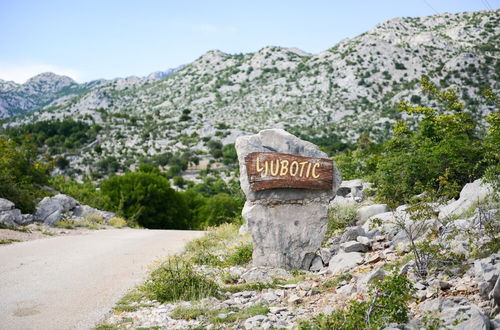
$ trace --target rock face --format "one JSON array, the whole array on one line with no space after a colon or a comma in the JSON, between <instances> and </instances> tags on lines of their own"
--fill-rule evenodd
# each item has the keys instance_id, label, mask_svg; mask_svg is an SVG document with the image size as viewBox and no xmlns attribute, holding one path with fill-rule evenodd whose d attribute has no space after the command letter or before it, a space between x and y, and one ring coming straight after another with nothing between
<instances>
[{"instance_id":1,"label":"rock face","mask_svg":"<svg viewBox=\"0 0 500 330\"><path fill-rule=\"evenodd\" d=\"M76 208L79 204L76 200L69 196L61 194L59 194L53 197L46 197L37 205L36 210L34 214L34 220L36 221L43 222L49 225L52 225L60 221L64 213L68 212Z\"/></svg>"},{"instance_id":2,"label":"rock face","mask_svg":"<svg viewBox=\"0 0 500 330\"><path fill-rule=\"evenodd\" d=\"M269 189L255 192L251 190L246 171L245 156L252 152L277 152L309 157L327 158L326 154L319 150L317 146L302 140L280 129L271 129L262 131L255 135L239 137L236 141L236 148L240 165L240 182L247 199L243 211L243 217L248 225L248 230L252 236L254 243L253 262L255 266L298 268L309 269L316 252L320 246L327 228L327 213L329 202L335 195L341 181L340 174L335 169L333 189L329 191L300 189Z\"/></svg>"},{"instance_id":3,"label":"rock face","mask_svg":"<svg viewBox=\"0 0 500 330\"><path fill-rule=\"evenodd\" d=\"M488 195L492 193L492 189L491 185L482 182L480 178L471 183L466 184L461 191L459 199L441 208L440 209L439 218L442 219L455 215L459 215L467 210L476 203L484 200Z\"/></svg>"},{"instance_id":4,"label":"rock face","mask_svg":"<svg viewBox=\"0 0 500 330\"><path fill-rule=\"evenodd\" d=\"M0 198L0 223L9 226L16 226L20 224L24 224L23 218L19 209L15 209L15 204L10 201L6 199Z\"/></svg>"}]
</instances>

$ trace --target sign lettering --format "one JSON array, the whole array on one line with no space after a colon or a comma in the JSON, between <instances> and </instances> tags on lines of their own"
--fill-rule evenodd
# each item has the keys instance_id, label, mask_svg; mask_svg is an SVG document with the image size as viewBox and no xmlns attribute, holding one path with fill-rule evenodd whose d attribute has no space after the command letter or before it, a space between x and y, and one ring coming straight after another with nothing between
<instances>
[{"instance_id":1,"label":"sign lettering","mask_svg":"<svg viewBox=\"0 0 500 330\"><path fill-rule=\"evenodd\" d=\"M252 191L257 191L276 188L295 188L310 189L331 190L333 183L333 163L330 159L322 158L304 157L291 154L268 152L255 152L247 155L245 159L247 173Z\"/></svg>"}]
</instances>

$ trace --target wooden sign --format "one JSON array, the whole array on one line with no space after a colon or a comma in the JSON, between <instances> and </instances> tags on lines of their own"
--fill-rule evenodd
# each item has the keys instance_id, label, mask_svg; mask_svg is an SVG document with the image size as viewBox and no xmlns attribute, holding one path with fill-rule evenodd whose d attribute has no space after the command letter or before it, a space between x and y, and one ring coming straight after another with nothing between
<instances>
[{"instance_id":1,"label":"wooden sign","mask_svg":"<svg viewBox=\"0 0 500 330\"><path fill-rule=\"evenodd\" d=\"M333 185L333 161L325 158L318 158L306 157L290 154L271 152L254 152L249 154L245 158L246 167L249 182L252 190L257 191L276 188L297 188L308 189L331 190Z\"/></svg>"}]
</instances>

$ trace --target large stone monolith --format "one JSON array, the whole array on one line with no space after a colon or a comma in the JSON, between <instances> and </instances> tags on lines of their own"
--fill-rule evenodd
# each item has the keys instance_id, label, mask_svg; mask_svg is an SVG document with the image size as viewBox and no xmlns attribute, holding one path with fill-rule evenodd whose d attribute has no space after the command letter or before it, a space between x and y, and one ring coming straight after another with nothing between
<instances>
[{"instance_id":1,"label":"large stone monolith","mask_svg":"<svg viewBox=\"0 0 500 330\"><path fill-rule=\"evenodd\" d=\"M322 159L329 157L313 144L302 140L281 129L268 129L253 135L239 137L236 141L236 146L240 167L240 182L247 199L242 214L254 241L253 264L259 266L309 269L312 260L316 252L320 247L326 231L328 222L327 215L329 202L334 198L341 181L339 172L333 167L330 174L333 179L328 190L322 189L294 188L274 188L255 191L252 187L248 177L246 162L250 153L270 152ZM298 168L293 168L290 163L290 172L299 173Z\"/></svg>"}]
</instances>

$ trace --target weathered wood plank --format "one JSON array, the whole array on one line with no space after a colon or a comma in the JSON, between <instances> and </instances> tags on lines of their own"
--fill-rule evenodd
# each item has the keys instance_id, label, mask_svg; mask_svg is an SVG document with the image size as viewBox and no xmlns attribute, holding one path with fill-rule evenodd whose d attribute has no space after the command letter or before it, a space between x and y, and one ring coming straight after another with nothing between
<instances>
[{"instance_id":1,"label":"weathered wood plank","mask_svg":"<svg viewBox=\"0 0 500 330\"><path fill-rule=\"evenodd\" d=\"M249 182L252 190L255 191L278 188L295 188L308 189L331 190L333 185L333 161L325 158L320 158L306 157L290 154L271 152L254 152L249 154L245 157L245 161L247 172Z\"/></svg>"}]
</instances>

